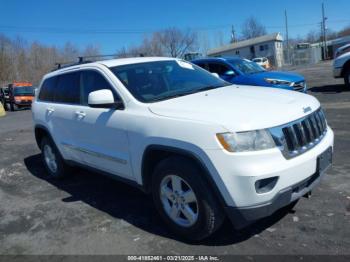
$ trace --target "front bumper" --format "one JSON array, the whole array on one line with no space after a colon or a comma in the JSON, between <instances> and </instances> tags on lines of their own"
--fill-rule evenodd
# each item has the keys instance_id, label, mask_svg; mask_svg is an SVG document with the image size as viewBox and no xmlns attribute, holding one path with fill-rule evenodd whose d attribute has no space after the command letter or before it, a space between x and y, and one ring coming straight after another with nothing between
<instances>
[{"instance_id":1,"label":"front bumper","mask_svg":"<svg viewBox=\"0 0 350 262\"><path fill-rule=\"evenodd\" d=\"M258 205L246 207L226 207L225 210L229 218L236 229L241 229L253 223L257 220L271 215L280 209L288 205L297 200L308 193L319 183L321 179L324 175L326 170L322 172L316 172L309 177L293 185L283 189L278 192L273 199L267 202ZM332 147L326 150L332 151Z\"/></svg>"},{"instance_id":2,"label":"front bumper","mask_svg":"<svg viewBox=\"0 0 350 262\"><path fill-rule=\"evenodd\" d=\"M14 104L16 104L18 106L31 106L32 102L33 101L27 100L29 101L25 101L21 100L22 101L15 101Z\"/></svg>"}]
</instances>

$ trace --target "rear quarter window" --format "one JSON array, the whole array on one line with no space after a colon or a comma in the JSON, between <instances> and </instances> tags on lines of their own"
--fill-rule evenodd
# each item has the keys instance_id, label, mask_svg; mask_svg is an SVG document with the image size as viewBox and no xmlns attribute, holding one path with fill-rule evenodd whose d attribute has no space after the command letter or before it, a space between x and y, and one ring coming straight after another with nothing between
<instances>
[{"instance_id":1,"label":"rear quarter window","mask_svg":"<svg viewBox=\"0 0 350 262\"><path fill-rule=\"evenodd\" d=\"M39 100L42 101L49 102L53 102L54 98L54 93L57 81L57 77L50 77L52 78L47 78L43 83L40 90L39 96Z\"/></svg>"}]
</instances>

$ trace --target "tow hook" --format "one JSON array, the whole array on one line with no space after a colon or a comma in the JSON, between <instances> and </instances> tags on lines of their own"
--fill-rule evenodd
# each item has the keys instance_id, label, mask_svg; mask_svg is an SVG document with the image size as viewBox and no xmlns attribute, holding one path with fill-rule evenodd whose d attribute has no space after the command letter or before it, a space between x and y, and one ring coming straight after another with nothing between
<instances>
[{"instance_id":1,"label":"tow hook","mask_svg":"<svg viewBox=\"0 0 350 262\"><path fill-rule=\"evenodd\" d=\"M312 193L312 191L307 192L303 197L306 198L310 199L309 198L311 197Z\"/></svg>"}]
</instances>

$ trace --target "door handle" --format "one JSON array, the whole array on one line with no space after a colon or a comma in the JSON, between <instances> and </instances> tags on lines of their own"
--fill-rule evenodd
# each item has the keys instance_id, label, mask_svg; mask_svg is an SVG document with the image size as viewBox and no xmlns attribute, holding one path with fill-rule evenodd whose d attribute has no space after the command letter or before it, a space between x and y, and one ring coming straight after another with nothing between
<instances>
[{"instance_id":1,"label":"door handle","mask_svg":"<svg viewBox=\"0 0 350 262\"><path fill-rule=\"evenodd\" d=\"M84 118L86 115L86 113L82 111L76 111L75 113L79 119Z\"/></svg>"},{"instance_id":2,"label":"door handle","mask_svg":"<svg viewBox=\"0 0 350 262\"><path fill-rule=\"evenodd\" d=\"M50 115L51 114L55 111L54 108L50 107L48 109L47 107L47 111Z\"/></svg>"}]
</instances>

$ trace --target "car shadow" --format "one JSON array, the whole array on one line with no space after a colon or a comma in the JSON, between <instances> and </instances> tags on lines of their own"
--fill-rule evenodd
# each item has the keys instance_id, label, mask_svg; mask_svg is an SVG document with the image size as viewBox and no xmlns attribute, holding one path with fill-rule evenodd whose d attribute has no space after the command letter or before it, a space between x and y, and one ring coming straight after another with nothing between
<instances>
[{"instance_id":1,"label":"car shadow","mask_svg":"<svg viewBox=\"0 0 350 262\"><path fill-rule=\"evenodd\" d=\"M230 245L244 241L268 228L277 222L291 211L282 209L282 210L267 218L261 220L239 232L234 229L229 221L225 221L224 225L214 234L209 238L199 242L191 242L177 237L167 230L166 226L158 215L153 203L150 195L146 195L138 189L108 177L84 169L78 168L73 169L74 174L63 180L59 180L51 178L46 175L46 171L41 161L41 154L25 157L24 162L29 172L34 176L49 183L59 189L67 192L70 196L62 199L63 202L69 202L82 201L90 206L108 214L115 218L124 220L133 225L143 230L153 234L183 242L188 244L214 246L221 246Z\"/></svg>"},{"instance_id":2,"label":"car shadow","mask_svg":"<svg viewBox=\"0 0 350 262\"><path fill-rule=\"evenodd\" d=\"M308 89L308 92L321 93L337 93L346 92L350 91L349 87L348 89L344 84L334 84L334 85L316 86Z\"/></svg>"}]
</instances>

